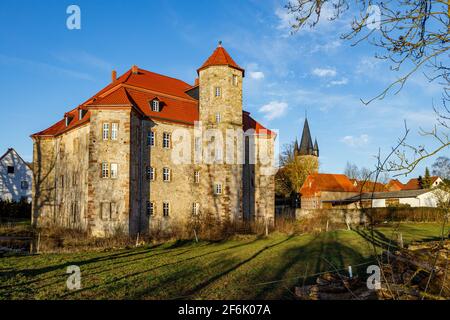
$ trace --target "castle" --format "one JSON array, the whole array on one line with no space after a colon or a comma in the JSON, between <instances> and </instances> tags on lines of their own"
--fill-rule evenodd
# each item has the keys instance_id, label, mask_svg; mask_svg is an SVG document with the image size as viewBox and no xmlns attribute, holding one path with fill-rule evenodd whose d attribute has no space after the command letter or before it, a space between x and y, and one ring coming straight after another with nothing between
<instances>
[{"instance_id":1,"label":"castle","mask_svg":"<svg viewBox=\"0 0 450 320\"><path fill-rule=\"evenodd\" d=\"M111 83L85 102L65 114L63 119L45 130L32 135L34 149L33 220L34 225L51 224L84 230L95 236L105 236L119 229L131 235L150 232L154 226L169 228L175 224L189 223L191 218L211 215L220 220L247 221L258 219L274 220L274 172L273 163L275 134L253 119L242 107L242 88L245 72L220 44L197 71L198 77L193 86L180 80L151 72L134 66L119 78L113 70ZM226 150L220 147L226 139Z\"/></svg>"}]
</instances>

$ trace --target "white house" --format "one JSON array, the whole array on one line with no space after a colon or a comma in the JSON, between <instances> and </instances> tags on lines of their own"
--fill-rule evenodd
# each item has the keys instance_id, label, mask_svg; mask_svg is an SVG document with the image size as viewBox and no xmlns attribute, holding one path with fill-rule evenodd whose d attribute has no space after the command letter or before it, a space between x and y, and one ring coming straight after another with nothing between
<instances>
[{"instance_id":1,"label":"white house","mask_svg":"<svg viewBox=\"0 0 450 320\"><path fill-rule=\"evenodd\" d=\"M420 189L418 190L404 190L389 192L383 192L365 193L344 199L328 201L332 203L333 206L348 207L348 208L359 207L362 202L364 206L376 208L400 205L409 205L412 207L437 207L438 201L438 197L436 191L431 189Z\"/></svg>"},{"instance_id":2,"label":"white house","mask_svg":"<svg viewBox=\"0 0 450 320\"><path fill-rule=\"evenodd\" d=\"M30 203L32 199L32 182L33 176L31 168L29 166L13 148L9 148L4 155L0 157L0 200L18 201L25 199Z\"/></svg>"}]
</instances>

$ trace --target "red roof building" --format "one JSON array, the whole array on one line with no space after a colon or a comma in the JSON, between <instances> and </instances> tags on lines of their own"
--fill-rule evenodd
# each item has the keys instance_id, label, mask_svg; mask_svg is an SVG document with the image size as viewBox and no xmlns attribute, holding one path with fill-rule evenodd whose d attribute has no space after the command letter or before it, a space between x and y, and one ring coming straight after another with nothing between
<instances>
[{"instance_id":1,"label":"red roof building","mask_svg":"<svg viewBox=\"0 0 450 320\"><path fill-rule=\"evenodd\" d=\"M267 129L242 109L244 71L220 44L200 67L193 85L181 80L142 69L134 65L119 78L114 70L110 83L81 104L64 113L62 119L46 129L32 135L34 146L34 162L36 167L35 196L33 203L33 223L38 225L50 223L80 229L97 236L107 236L119 228L132 235L150 232L152 227L164 226L169 228L173 222L180 226L202 212L221 219L240 220L263 219L267 221L274 218L274 163L263 156L273 155L275 133ZM237 142L232 139L233 159L229 155L228 134L233 129ZM251 148L258 151L252 158ZM248 139L242 139L244 131ZM212 144L215 149L209 153Z\"/></svg>"},{"instance_id":2,"label":"red roof building","mask_svg":"<svg viewBox=\"0 0 450 320\"><path fill-rule=\"evenodd\" d=\"M405 184L402 190L414 190L425 189L421 181L423 181L424 178L412 178ZM442 180L440 177L436 176L431 176L430 179L430 187L433 187L440 183Z\"/></svg>"},{"instance_id":3,"label":"red roof building","mask_svg":"<svg viewBox=\"0 0 450 320\"><path fill-rule=\"evenodd\" d=\"M130 70L112 82L82 104L65 114L71 119L69 125L65 126L65 119L61 120L44 130L36 133L31 136L57 136L90 121L90 109L110 107L111 108L132 107L148 119L155 119L168 122L184 124L193 126L195 122L199 120L199 100L187 93L197 87L188 84L184 81L144 70L133 66ZM223 47L218 47L202 66L199 71L214 65L226 65L243 71L231 58ZM243 131L253 129L258 133L274 134L271 131L251 117L249 112L243 111ZM148 102L156 98L162 102L162 109L158 112L152 112ZM81 111L85 114L81 119L78 115Z\"/></svg>"},{"instance_id":4,"label":"red roof building","mask_svg":"<svg viewBox=\"0 0 450 320\"><path fill-rule=\"evenodd\" d=\"M396 179L391 179L386 185L387 192L388 191L396 191L403 190L405 186L405 185L398 180Z\"/></svg>"},{"instance_id":5,"label":"red roof building","mask_svg":"<svg viewBox=\"0 0 450 320\"><path fill-rule=\"evenodd\" d=\"M319 209L324 207L323 201L337 199L347 196L349 197L358 194L358 189L346 175L342 174L333 174L315 173L309 175L306 179L300 190L301 200L301 208L308 209Z\"/></svg>"}]
</instances>

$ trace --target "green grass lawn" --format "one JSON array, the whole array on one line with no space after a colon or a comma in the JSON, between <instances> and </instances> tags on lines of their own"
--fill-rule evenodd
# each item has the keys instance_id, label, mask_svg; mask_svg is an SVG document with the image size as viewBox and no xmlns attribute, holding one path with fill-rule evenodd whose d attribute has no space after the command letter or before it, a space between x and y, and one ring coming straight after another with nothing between
<instances>
[{"instance_id":1,"label":"green grass lawn","mask_svg":"<svg viewBox=\"0 0 450 320\"><path fill-rule=\"evenodd\" d=\"M313 235L290 236L278 234L273 234L267 238L247 236L221 242L203 242L197 243L182 241L166 243L158 246L150 246L97 253L92 252L71 254L45 254L34 256L0 258L0 299L200 299L292 299L294 286L313 279L304 276L335 269L345 269L351 264L356 272L365 272L366 265L355 266L373 261L373 249L368 232L343 230ZM434 240L440 235L440 228L437 224L422 223L418 224L403 224L399 227L405 242ZM82 290L70 291L66 288L67 275L66 270L69 265L79 265L82 273ZM380 246L388 246L393 235L393 229L387 226L375 229L375 243Z\"/></svg>"}]
</instances>

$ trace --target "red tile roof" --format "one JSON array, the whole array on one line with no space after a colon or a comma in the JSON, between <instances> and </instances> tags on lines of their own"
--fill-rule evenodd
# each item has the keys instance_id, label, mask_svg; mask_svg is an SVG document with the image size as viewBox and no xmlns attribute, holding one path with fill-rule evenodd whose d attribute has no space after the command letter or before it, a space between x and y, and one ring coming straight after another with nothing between
<instances>
[{"instance_id":1,"label":"red tile roof","mask_svg":"<svg viewBox=\"0 0 450 320\"><path fill-rule=\"evenodd\" d=\"M315 173L309 175L306 179L300 190L300 193L302 196L309 197L315 196L319 193L323 191L336 192L358 192L358 190L353 184L347 176L343 174L331 174Z\"/></svg>"},{"instance_id":2,"label":"red tile roof","mask_svg":"<svg viewBox=\"0 0 450 320\"><path fill-rule=\"evenodd\" d=\"M141 69L136 67L137 72L133 72L133 67L79 106L66 114L72 119L66 128L64 119L46 129L31 136L55 136L61 134L90 121L90 108L113 107L122 107L129 106L135 108L142 114L151 119L192 125L199 120L198 101L185 92L195 87L183 81ZM225 64L243 71L231 58L223 47L218 47L211 56L200 69L213 65L220 65ZM250 117L250 113L243 111L243 130L253 129L260 134L267 130L267 135L275 134ZM150 101L159 98L161 105L160 112L153 112L150 107ZM87 111L82 120L78 119L78 112L80 108Z\"/></svg>"},{"instance_id":3,"label":"red tile roof","mask_svg":"<svg viewBox=\"0 0 450 320\"><path fill-rule=\"evenodd\" d=\"M217 47L213 53L203 64L197 71L198 73L202 70L210 66L225 65L234 68L243 72L244 75L245 71L245 70L237 65L235 62L224 48L223 48L220 43L218 47Z\"/></svg>"},{"instance_id":4,"label":"red tile roof","mask_svg":"<svg viewBox=\"0 0 450 320\"><path fill-rule=\"evenodd\" d=\"M161 95L155 95L154 93L128 88L127 91L132 100L146 116L152 119L166 120L172 122L178 122L193 125L196 120L197 122L199 118L198 107L198 101L191 99L180 99L173 97ZM151 101L156 98L160 101L160 111L158 112L152 111L150 105Z\"/></svg>"},{"instance_id":5,"label":"red tile roof","mask_svg":"<svg viewBox=\"0 0 450 320\"><path fill-rule=\"evenodd\" d=\"M276 134L274 132L266 128L251 117L249 112L243 111L243 128L244 132L250 129L254 129L257 134L266 134L271 136Z\"/></svg>"},{"instance_id":6,"label":"red tile roof","mask_svg":"<svg viewBox=\"0 0 450 320\"><path fill-rule=\"evenodd\" d=\"M387 185L386 183L386 189L389 191L396 191L403 190L403 189L405 185L398 180L396 179L391 179Z\"/></svg>"},{"instance_id":7,"label":"red tile roof","mask_svg":"<svg viewBox=\"0 0 450 320\"><path fill-rule=\"evenodd\" d=\"M116 88L116 90L112 91L108 94L105 96L101 96L97 98L95 98L89 103L85 105L87 106L113 106L111 105L120 106L132 106L133 104L129 97L129 96L126 89L122 86Z\"/></svg>"},{"instance_id":8,"label":"red tile roof","mask_svg":"<svg viewBox=\"0 0 450 320\"><path fill-rule=\"evenodd\" d=\"M412 178L414 179L410 179L404 186L402 190L418 190L423 188L420 185L419 179L417 178ZM435 176L431 176L430 179L431 180L431 184L432 184L440 177ZM424 179L423 177L422 179Z\"/></svg>"},{"instance_id":9,"label":"red tile roof","mask_svg":"<svg viewBox=\"0 0 450 320\"><path fill-rule=\"evenodd\" d=\"M383 192L387 191L386 187L383 183L370 181L359 181L358 179L356 186L359 192Z\"/></svg>"}]
</instances>

